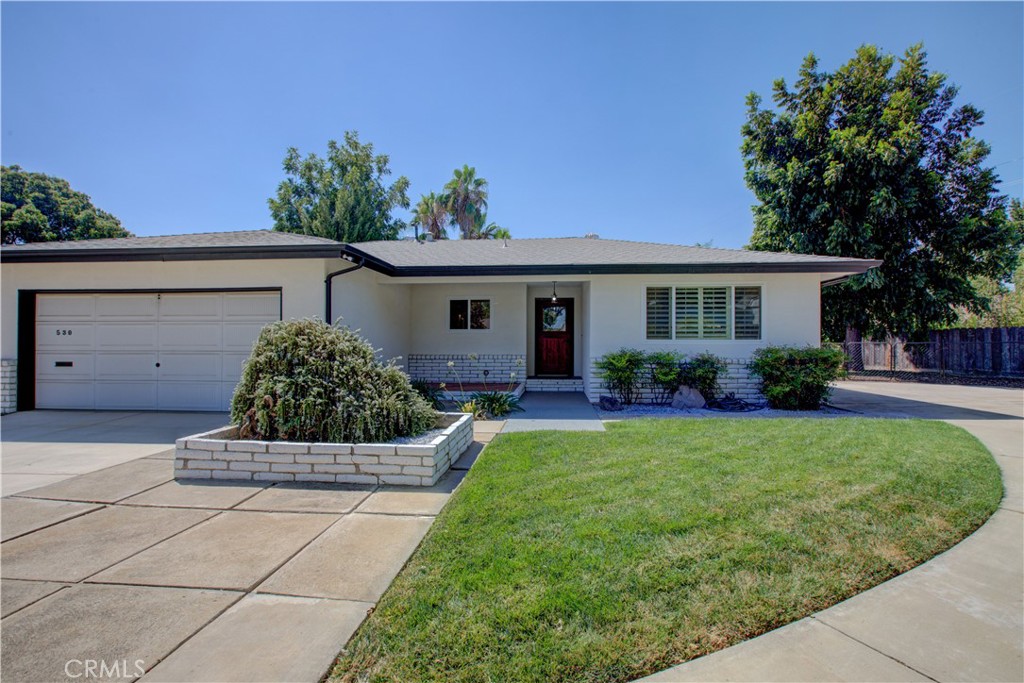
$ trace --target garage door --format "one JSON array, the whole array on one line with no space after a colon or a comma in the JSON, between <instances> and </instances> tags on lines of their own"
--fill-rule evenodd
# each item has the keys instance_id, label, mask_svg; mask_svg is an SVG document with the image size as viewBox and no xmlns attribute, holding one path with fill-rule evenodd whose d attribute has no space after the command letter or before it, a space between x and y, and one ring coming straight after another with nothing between
<instances>
[{"instance_id":1,"label":"garage door","mask_svg":"<svg viewBox=\"0 0 1024 683\"><path fill-rule=\"evenodd\" d=\"M36 306L36 408L227 411L242 367L262 326L280 318L280 295L279 291L136 294L38 294Z\"/></svg>"}]
</instances>

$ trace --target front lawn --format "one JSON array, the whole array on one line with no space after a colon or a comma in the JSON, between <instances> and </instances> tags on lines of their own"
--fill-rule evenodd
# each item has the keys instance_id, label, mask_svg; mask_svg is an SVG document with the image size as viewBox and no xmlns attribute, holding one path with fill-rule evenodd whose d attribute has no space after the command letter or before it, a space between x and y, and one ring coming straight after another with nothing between
<instances>
[{"instance_id":1,"label":"front lawn","mask_svg":"<svg viewBox=\"0 0 1024 683\"><path fill-rule=\"evenodd\" d=\"M998 467L984 447L964 430L938 422L842 418L830 420L792 419L636 420L610 424L606 433L533 432L501 435L485 450L420 547L335 665L331 676L345 680L416 681L627 681L746 639L824 608L910 568L951 546L981 524L996 508L1003 492Z\"/></svg>"}]
</instances>

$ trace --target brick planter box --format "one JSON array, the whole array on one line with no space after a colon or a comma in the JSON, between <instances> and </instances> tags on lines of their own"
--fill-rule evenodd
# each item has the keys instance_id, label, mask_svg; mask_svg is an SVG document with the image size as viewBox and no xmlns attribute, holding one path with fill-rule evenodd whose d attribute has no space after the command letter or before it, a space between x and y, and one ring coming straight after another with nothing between
<instances>
[{"instance_id":1,"label":"brick planter box","mask_svg":"<svg viewBox=\"0 0 1024 683\"><path fill-rule=\"evenodd\" d=\"M469 446L473 438L473 415L461 413L444 413L440 419L445 432L427 444L351 444L237 440L238 427L230 426L176 440L175 479L203 479L287 482L322 482L344 484L392 484L416 486L432 486Z\"/></svg>"}]
</instances>

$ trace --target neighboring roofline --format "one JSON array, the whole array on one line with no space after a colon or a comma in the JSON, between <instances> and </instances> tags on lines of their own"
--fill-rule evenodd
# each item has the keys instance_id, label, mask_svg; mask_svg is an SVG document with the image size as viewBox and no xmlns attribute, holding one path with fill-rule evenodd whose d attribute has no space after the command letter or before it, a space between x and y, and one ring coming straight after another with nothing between
<instances>
[{"instance_id":1,"label":"neighboring roofline","mask_svg":"<svg viewBox=\"0 0 1024 683\"><path fill-rule=\"evenodd\" d=\"M615 274L702 274L725 273L846 273L843 277L828 281L834 283L847 279L851 274L859 274L881 265L882 261L861 259L796 262L784 263L714 263L692 264L585 264L537 265L459 266L395 266L349 244L344 246L342 251L354 257L363 259L367 268L392 277L491 276L575 274L586 275Z\"/></svg>"},{"instance_id":2,"label":"neighboring roofline","mask_svg":"<svg viewBox=\"0 0 1024 683\"><path fill-rule=\"evenodd\" d=\"M34 250L0 249L0 263L100 262L161 261L272 259L340 258L344 244L311 245L307 244L194 247L145 247L40 249Z\"/></svg>"}]
</instances>

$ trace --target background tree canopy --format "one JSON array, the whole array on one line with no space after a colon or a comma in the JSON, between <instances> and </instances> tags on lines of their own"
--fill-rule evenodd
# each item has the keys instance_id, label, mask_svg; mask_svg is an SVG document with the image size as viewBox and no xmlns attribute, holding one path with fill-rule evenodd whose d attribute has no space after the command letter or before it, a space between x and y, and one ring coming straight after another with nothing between
<instances>
[{"instance_id":1,"label":"background tree canopy","mask_svg":"<svg viewBox=\"0 0 1024 683\"><path fill-rule=\"evenodd\" d=\"M742 128L745 180L759 202L753 207L755 228L749 245L752 249L883 259L883 267L823 291L823 330L830 339L841 339L848 328L876 337L888 333L917 337L956 318L956 306L977 312L986 309L985 296L972 286L972 277L1006 281L1015 268L1022 241L1022 228L1007 217L1006 197L996 193L997 174L984 165L990 147L971 133L982 123L983 113L969 104L954 107L957 90L943 74L928 72L924 47L916 44L898 60L870 45L859 48L853 59L833 73L820 71L813 53L805 59L792 90L781 78L773 86L774 109L762 109L759 95L749 94L747 120Z\"/></svg>"},{"instance_id":2,"label":"background tree canopy","mask_svg":"<svg viewBox=\"0 0 1024 683\"><path fill-rule=\"evenodd\" d=\"M123 237L133 236L123 226L118 218L95 207L87 195L72 189L66 180L41 173L26 172L17 165L0 168L0 193L2 200L0 207L0 228L3 244Z\"/></svg>"},{"instance_id":3,"label":"background tree canopy","mask_svg":"<svg viewBox=\"0 0 1024 683\"><path fill-rule=\"evenodd\" d=\"M402 175L393 183L387 185L387 177L391 175L388 155L373 155L373 145L360 143L356 131L345 132L343 145L329 140L327 158L321 158L313 152L303 159L296 148L289 149L282 165L288 177L279 185L276 198L268 199L275 230L307 234L347 242L397 239L407 224L391 215L395 207L408 208L410 204L407 194L409 180Z\"/></svg>"}]
</instances>

